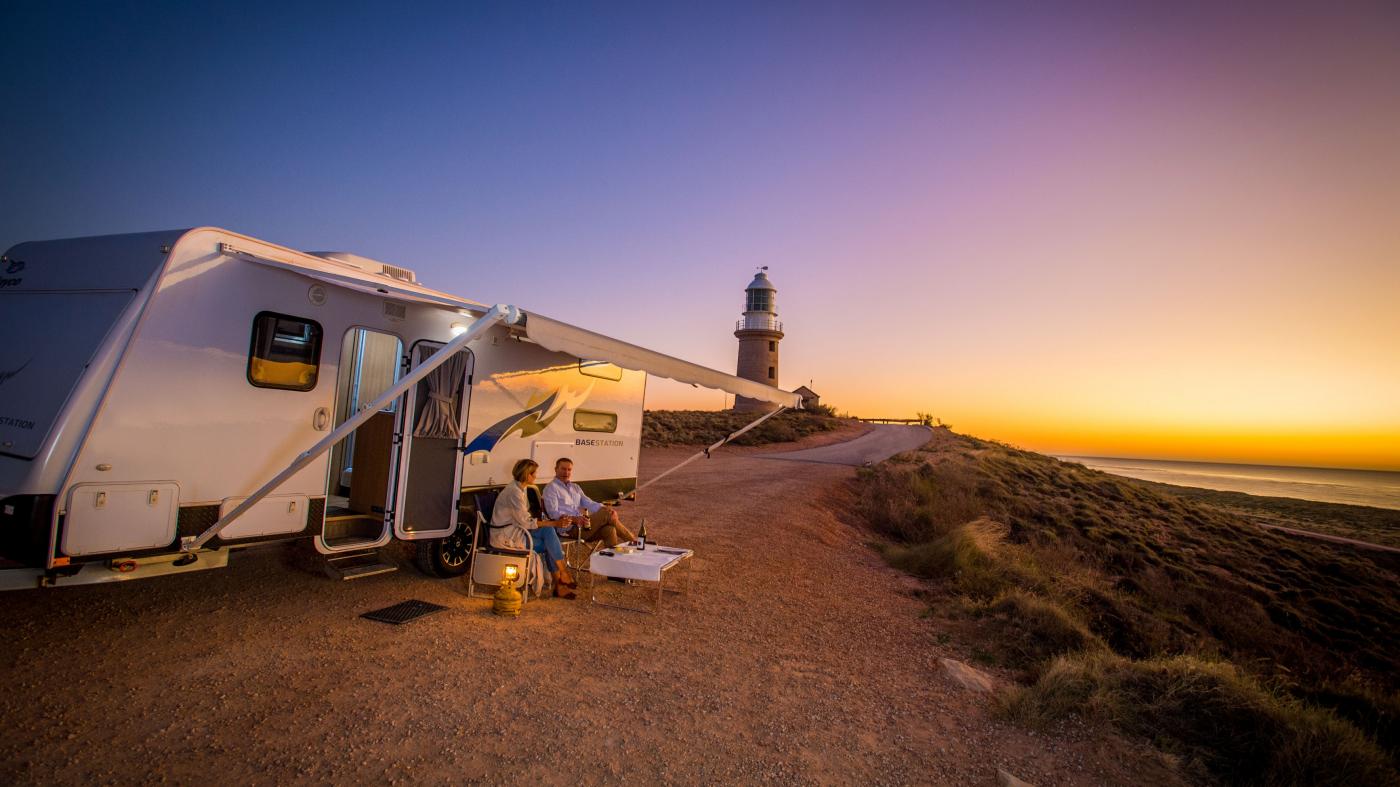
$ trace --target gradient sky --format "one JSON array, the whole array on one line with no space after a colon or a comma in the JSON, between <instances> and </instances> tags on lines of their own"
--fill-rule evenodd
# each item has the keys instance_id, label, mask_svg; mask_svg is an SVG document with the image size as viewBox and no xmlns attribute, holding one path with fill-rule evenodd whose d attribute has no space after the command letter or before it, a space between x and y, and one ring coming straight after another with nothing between
<instances>
[{"instance_id":1,"label":"gradient sky","mask_svg":"<svg viewBox=\"0 0 1400 787\"><path fill-rule=\"evenodd\" d=\"M742 290L757 265L769 265L788 334L782 345L782 386L808 383L839 409L862 415L935 414L959 430L1049 452L1400 469L1400 5L1247 6L1082 4L1035 10L997 2L947 10L930 3L709 3L663 8L653 3L332 4L323 8L249 4L10 2L0 9L6 41L0 157L0 249L27 240L213 224L300 249L345 249L416 269L424 284L488 302L507 301L721 369L733 370ZM722 407L723 395L653 380L649 407Z\"/></svg>"}]
</instances>

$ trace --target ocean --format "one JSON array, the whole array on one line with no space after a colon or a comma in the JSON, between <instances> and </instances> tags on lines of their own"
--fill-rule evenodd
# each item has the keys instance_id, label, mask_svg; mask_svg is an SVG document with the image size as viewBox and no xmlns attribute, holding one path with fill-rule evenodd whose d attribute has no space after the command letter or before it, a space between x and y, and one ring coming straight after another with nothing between
<instances>
[{"instance_id":1,"label":"ocean","mask_svg":"<svg viewBox=\"0 0 1400 787\"><path fill-rule=\"evenodd\" d=\"M1061 456L1063 460L1081 463L1090 468L1121 476L1176 485L1247 493L1256 495L1368 506L1400 510L1400 472L1215 463L1118 458Z\"/></svg>"}]
</instances>

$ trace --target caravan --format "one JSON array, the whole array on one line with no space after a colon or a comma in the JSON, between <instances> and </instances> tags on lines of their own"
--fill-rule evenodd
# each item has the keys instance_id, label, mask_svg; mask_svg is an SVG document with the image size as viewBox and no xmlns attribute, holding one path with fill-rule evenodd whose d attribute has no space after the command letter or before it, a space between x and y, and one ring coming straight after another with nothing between
<instances>
[{"instance_id":1,"label":"caravan","mask_svg":"<svg viewBox=\"0 0 1400 787\"><path fill-rule=\"evenodd\" d=\"M397 539L415 542L418 566L439 577L466 571L473 522L463 492L502 486L515 459L530 457L549 467L558 456L573 456L587 475L578 479L594 499L620 499L636 487L645 385L649 373L794 408L799 397L509 306L481 304L422 287L411 270L344 253L304 253L217 228L21 243L0 259L0 544L6 587L102 582L223 566L232 549L269 541L309 539L331 559L375 549Z\"/></svg>"}]
</instances>

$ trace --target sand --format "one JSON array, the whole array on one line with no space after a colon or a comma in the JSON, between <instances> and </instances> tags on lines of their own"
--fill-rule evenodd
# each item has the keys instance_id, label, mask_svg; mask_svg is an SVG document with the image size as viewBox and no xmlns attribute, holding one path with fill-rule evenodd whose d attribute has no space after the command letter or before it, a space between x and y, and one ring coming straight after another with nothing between
<instances>
[{"instance_id":1,"label":"sand","mask_svg":"<svg viewBox=\"0 0 1400 787\"><path fill-rule=\"evenodd\" d=\"M181 783L514 782L557 784L781 781L787 783L994 784L998 767L1037 785L1160 782L1173 778L1147 748L1071 724L1042 735L992 720L988 695L970 693L943 677L939 658L968 659L924 613L918 583L886 567L864 543L869 536L839 518L856 471L846 467L754 459L752 453L793 448L730 449L671 476L622 509L626 522L644 517L655 539L697 550L691 593L651 616L593 606L584 599L531 601L518 620L493 617L487 601L467 599L461 582L427 579L409 569L353 582L328 580L303 553L279 544L237 552L226 569L112 585L17 592L3 596L0 766L11 783L95 783L168 780ZM358 614L414 597L450 608L401 627L365 621ZM643 479L683 459L690 449L646 450Z\"/></svg>"}]
</instances>

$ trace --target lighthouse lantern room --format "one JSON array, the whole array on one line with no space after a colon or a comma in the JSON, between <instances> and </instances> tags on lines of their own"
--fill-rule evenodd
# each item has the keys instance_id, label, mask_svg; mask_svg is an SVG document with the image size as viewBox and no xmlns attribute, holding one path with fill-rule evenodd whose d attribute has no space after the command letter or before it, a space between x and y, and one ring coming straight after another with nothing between
<instances>
[{"instance_id":1,"label":"lighthouse lantern room","mask_svg":"<svg viewBox=\"0 0 1400 787\"><path fill-rule=\"evenodd\" d=\"M778 344L784 335L782 323L778 319L776 304L776 289L766 276L767 266L762 266L746 289L745 306L742 319L737 322L734 334L739 340L737 376L776 387L779 385L779 361ZM774 404L737 396L733 408L738 411L760 411L774 409Z\"/></svg>"}]
</instances>

